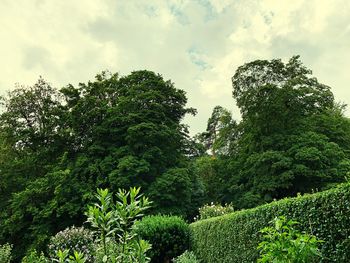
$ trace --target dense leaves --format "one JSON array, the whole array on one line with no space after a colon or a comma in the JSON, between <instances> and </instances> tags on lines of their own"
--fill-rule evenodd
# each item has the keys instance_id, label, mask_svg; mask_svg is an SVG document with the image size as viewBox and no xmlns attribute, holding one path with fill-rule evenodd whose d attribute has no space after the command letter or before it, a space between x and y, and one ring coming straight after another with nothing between
<instances>
[{"instance_id":1,"label":"dense leaves","mask_svg":"<svg viewBox=\"0 0 350 263\"><path fill-rule=\"evenodd\" d=\"M16 257L29 248L42 249L50 236L74 224L78 226L83 223L82 215L86 204L92 200L95 187L109 187L112 191L133 186L142 187L153 200L159 195L157 186L173 184L174 189L165 186L164 193L166 197L158 201L154 212L168 210L169 207L186 207L176 213L185 216L193 213L196 208L189 203L204 195L194 173L186 171L190 165L186 156L188 141L187 128L180 123L186 113L195 114L195 109L185 107L187 100L184 91L175 88L173 82L163 80L162 76L149 71L136 71L125 77L104 72L96 76L96 80L77 86L69 85L58 91L41 78L33 87L18 87L2 100L3 111L0 116L0 191L1 208L0 217L0 240L13 243ZM186 200L179 196L179 189L186 195Z\"/></svg>"},{"instance_id":2,"label":"dense leaves","mask_svg":"<svg viewBox=\"0 0 350 263\"><path fill-rule=\"evenodd\" d=\"M296 56L291 58L287 64L278 59L269 61L259 60L248 63L238 68L232 79L233 89L233 96L236 100L242 115L242 119L238 124L234 121L230 112L220 107L215 107L212 115L208 122L207 131L198 136L199 140L204 137L203 145L209 145L208 149L214 159L207 158L205 165L203 157L198 162L200 175L204 180L208 193L209 201L232 202L238 208L252 207L276 199L312 191L318 189L326 189L337 183L344 181L346 175L350 168L349 164L350 126L349 119L343 116L344 106L335 103L333 95L329 87L320 83L311 74L311 70L307 69ZM212 191L216 189L221 189L216 193Z\"/></svg>"},{"instance_id":3,"label":"dense leaves","mask_svg":"<svg viewBox=\"0 0 350 263\"><path fill-rule=\"evenodd\" d=\"M152 250L150 251L151 263L159 263L168 262L172 259L180 255L189 248L189 236L190 232L188 224L181 218L176 216L152 216L144 217L141 221L136 224L136 233L142 238L148 241L152 244Z\"/></svg>"},{"instance_id":4,"label":"dense leaves","mask_svg":"<svg viewBox=\"0 0 350 263\"><path fill-rule=\"evenodd\" d=\"M191 220L198 214L197 209L205 203L231 203L235 209L252 207L284 197L330 188L344 181L350 171L350 120L344 116L345 105L335 103L331 88L317 81L296 55L285 64L280 59L252 61L238 68L232 79L233 95L241 112L241 121L235 120L229 110L219 106L215 107L209 119L206 131L190 138L187 126L181 123L186 114L195 114L195 110L186 107L187 99L184 91L176 88L170 80L164 80L161 75L146 70L133 72L126 76L104 72L98 74L94 80L74 86L68 85L58 90L41 78L32 87L18 86L6 96L0 99L1 112L0 117L0 243L8 242L14 245L14 256L17 261L19 256L34 249L41 250L52 235L72 225L80 226L84 222L83 214L84 208L93 198L95 188L108 188L117 193L119 188L140 187L154 203L149 212L179 215Z\"/></svg>"},{"instance_id":5,"label":"dense leaves","mask_svg":"<svg viewBox=\"0 0 350 263\"><path fill-rule=\"evenodd\" d=\"M317 260L317 262L334 262L345 263L350 261L350 246L349 239L350 231L349 227L350 221L350 185L347 183L330 190L318 193L306 195L294 198L289 198L251 209L236 212L222 216L198 221L190 225L191 231L191 246L194 250L195 254L204 262L212 263L221 262L227 263L256 262L259 255L257 248L258 244L264 239L262 234L258 232L263 228L268 227L270 222L276 217L282 216L300 223L294 227L298 231L310 233L319 239L324 241L318 246L323 257L322 260Z\"/></svg>"}]
</instances>

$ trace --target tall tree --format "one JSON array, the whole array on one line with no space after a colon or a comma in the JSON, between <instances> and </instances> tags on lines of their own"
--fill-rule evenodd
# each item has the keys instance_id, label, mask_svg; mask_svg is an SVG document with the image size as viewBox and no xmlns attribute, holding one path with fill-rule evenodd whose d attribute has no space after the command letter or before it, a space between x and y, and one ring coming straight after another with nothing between
<instances>
[{"instance_id":1,"label":"tall tree","mask_svg":"<svg viewBox=\"0 0 350 263\"><path fill-rule=\"evenodd\" d=\"M242 112L242 120L239 126L241 132L237 142L238 150L232 157L237 163L237 171L240 179L237 185L243 187L240 201L242 206L252 206L262 202L302 192L308 192L313 189L326 187L332 183L341 182L349 168L348 161L344 146L336 144L341 139L336 136L332 136L320 127L321 120L328 121L332 118L330 112L334 112L336 107L333 94L328 86L319 83L317 79L311 76L311 70L307 69L296 56L291 58L286 64L277 59L269 61L261 60L251 62L239 67L232 79L233 87L233 95ZM338 114L337 119L346 126L344 117Z\"/></svg>"},{"instance_id":2,"label":"tall tree","mask_svg":"<svg viewBox=\"0 0 350 263\"><path fill-rule=\"evenodd\" d=\"M212 199L222 201L232 201L237 208L250 207L279 198L326 188L343 181L346 174L350 169L349 161L350 129L350 122L343 114L345 106L335 103L330 87L318 82L311 74L312 72L303 65L298 56L294 56L286 64L278 59L270 60L259 60L248 63L238 68L232 79L233 89L233 96L236 100L242 115L242 120L237 124L231 120L229 125L217 125L223 116L228 116L221 107L216 107L208 122L208 128L203 137L209 139L210 145L215 145L214 141L220 141L220 132L231 135L222 138L230 138L223 149L228 149L225 155L216 155L218 165L212 166L213 160L204 158L200 159L200 167L210 167L201 170L204 175L208 174L212 181L213 174L218 184L214 187L221 190L226 195L210 192Z\"/></svg>"},{"instance_id":3,"label":"tall tree","mask_svg":"<svg viewBox=\"0 0 350 263\"><path fill-rule=\"evenodd\" d=\"M213 110L210 118L208 119L206 131L202 133L197 135L196 139L203 144L206 150L210 151L211 155L215 157L217 154L226 155L232 150L233 144L238 134L237 126L237 122L233 119L232 114L230 111L220 106L216 106Z\"/></svg>"}]
</instances>

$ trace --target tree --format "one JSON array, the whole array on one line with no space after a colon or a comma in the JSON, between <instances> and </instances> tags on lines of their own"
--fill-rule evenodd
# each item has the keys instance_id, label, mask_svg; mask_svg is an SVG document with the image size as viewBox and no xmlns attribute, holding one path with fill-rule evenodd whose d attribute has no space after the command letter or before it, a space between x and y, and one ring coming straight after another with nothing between
<instances>
[{"instance_id":1,"label":"tree","mask_svg":"<svg viewBox=\"0 0 350 263\"><path fill-rule=\"evenodd\" d=\"M216 106L213 110L212 114L208 121L207 128L205 132L197 135L199 141L201 141L206 149L211 151L211 155L215 156L218 154L227 154L232 147L231 143L234 142L237 135L237 125L236 121L232 117L232 113L226 109L220 106Z\"/></svg>"},{"instance_id":2,"label":"tree","mask_svg":"<svg viewBox=\"0 0 350 263\"><path fill-rule=\"evenodd\" d=\"M73 224L78 225L83 224L82 209L93 197L92 192L98 187L109 187L113 192L120 188L143 187L144 191L152 193L151 199L158 195L156 185L167 180L188 187L189 197L186 204L178 192L169 190L166 195L172 199L172 205L179 207L184 204L186 209L182 210L183 216L192 213L202 193L200 184L190 172L179 173L173 171L185 171L189 165L185 150L188 146L188 131L181 121L186 114L196 112L191 108L186 108L187 99L184 91L175 88L171 81L165 81L162 76L150 71L136 71L126 76L104 72L97 75L95 80L78 86L69 85L58 91L41 78L33 87L16 89L4 99L4 111L0 116L0 148L5 151L0 153L0 178L4 179L0 184L1 211L0 216L0 242L7 240L13 243L16 259L30 248L41 248L51 235ZM158 211L164 210L168 204L159 202L157 207ZM179 175L176 181L170 175Z\"/></svg>"},{"instance_id":3,"label":"tree","mask_svg":"<svg viewBox=\"0 0 350 263\"><path fill-rule=\"evenodd\" d=\"M235 122L229 112L220 106L215 107L211 117L209 118L207 131L199 135L199 141L211 149L214 159L203 157L197 159L200 174L209 190L210 201L225 202L231 202L238 208L252 207L276 199L307 192L324 189L342 181L349 170L350 123L348 118L344 117L344 110L345 106L335 103L330 87L320 83L311 75L311 71L303 65L298 56L294 56L286 64L278 59L270 60L257 60L240 66L232 78L233 94L241 111L242 119L239 123ZM219 189L220 193L215 190Z\"/></svg>"},{"instance_id":4,"label":"tree","mask_svg":"<svg viewBox=\"0 0 350 263\"><path fill-rule=\"evenodd\" d=\"M77 155L82 155L87 159L92 159L89 162L96 181L109 185L114 191L120 187L126 187L130 184L141 186L145 188L161 174L171 167L177 166L183 159L183 148L186 138L186 132L180 122L186 113L195 113L191 108L184 108L187 100L184 92L175 88L171 81L164 81L161 76L149 71L136 71L127 76L119 78L117 74L111 75L104 73L97 76L96 81L83 84L76 90L72 85L62 90L66 97L71 115L70 119L74 137L77 142Z\"/></svg>"},{"instance_id":5,"label":"tree","mask_svg":"<svg viewBox=\"0 0 350 263\"><path fill-rule=\"evenodd\" d=\"M257 204L301 192L309 192L313 189L322 189L333 183L341 182L349 168L346 151L347 147L337 143L349 136L349 130L348 122L338 110L329 87L318 82L316 78L311 77L311 71L304 67L297 56L292 58L285 64L280 60L267 61L263 60L254 61L239 67L232 79L233 87L233 95L242 112L242 120L239 126L240 134L236 141L237 151L232 153L231 158L235 159L239 181L234 178L235 189L243 187L244 191L238 201L243 206L253 206ZM327 132L323 125L332 121L336 122L340 128L335 128Z\"/></svg>"},{"instance_id":6,"label":"tree","mask_svg":"<svg viewBox=\"0 0 350 263\"><path fill-rule=\"evenodd\" d=\"M32 86L27 87L23 86L18 86L12 91L7 94L9 95L1 100L4 107L4 111L1 115L0 129L6 138L14 147L18 153L28 152L37 154L38 159L44 162L53 160L47 158L53 158L57 157L57 153L61 153L64 142L62 134L64 128L61 101L61 97L57 90L53 88L50 84L41 78Z\"/></svg>"}]
</instances>

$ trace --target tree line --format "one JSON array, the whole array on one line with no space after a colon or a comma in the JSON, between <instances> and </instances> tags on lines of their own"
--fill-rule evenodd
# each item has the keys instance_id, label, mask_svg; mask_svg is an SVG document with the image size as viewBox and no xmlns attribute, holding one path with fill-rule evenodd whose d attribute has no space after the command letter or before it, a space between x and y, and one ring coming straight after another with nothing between
<instances>
[{"instance_id":1,"label":"tree line","mask_svg":"<svg viewBox=\"0 0 350 263\"><path fill-rule=\"evenodd\" d=\"M32 86L18 86L1 99L0 132L0 243L9 242L14 244L16 254L21 255L30 250L43 248L49 237L71 225L81 225L84 221L83 212L92 199L96 188L108 188L112 191L137 185L153 202L151 213L173 214L180 215L190 220L196 215L199 206L209 202L230 203L237 209L252 207L277 199L298 194L330 188L335 184L345 181L350 168L350 120L344 115L345 105L336 103L330 87L320 83L302 63L296 55L285 64L280 59L252 61L238 68L232 79L233 96L241 112L241 121L235 120L229 110L219 106L215 107L209 119L206 131L193 137L189 136L188 127L181 122L186 114L196 114L196 110L187 106L185 91L175 88L174 83L151 71L136 71L126 76L104 72L96 76L94 80L74 86L70 84L58 90L41 78Z\"/></svg>"}]
</instances>

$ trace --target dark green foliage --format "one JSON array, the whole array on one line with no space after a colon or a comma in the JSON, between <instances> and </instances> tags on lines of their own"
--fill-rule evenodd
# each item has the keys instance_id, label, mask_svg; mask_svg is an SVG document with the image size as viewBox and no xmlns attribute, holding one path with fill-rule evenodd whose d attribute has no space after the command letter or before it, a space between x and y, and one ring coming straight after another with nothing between
<instances>
[{"instance_id":1,"label":"dark green foliage","mask_svg":"<svg viewBox=\"0 0 350 263\"><path fill-rule=\"evenodd\" d=\"M191 200L191 181L189 173L187 169L181 168L175 168L168 171L156 179L155 183L151 186L150 191L150 196L152 196L152 200L155 200L155 207L157 212L166 213L172 213L172 212L184 215L187 211L186 205L190 204ZM181 199L183 203L177 201Z\"/></svg>"},{"instance_id":2,"label":"dark green foliage","mask_svg":"<svg viewBox=\"0 0 350 263\"><path fill-rule=\"evenodd\" d=\"M210 202L233 203L236 208L247 208L289 196L294 196L298 193L308 193L316 189L325 190L338 183L344 182L346 174L350 171L350 120L343 115L345 106L336 104L330 87L318 82L311 74L311 70L307 69L297 56L292 58L285 64L279 59L269 60L256 60L239 67L232 79L233 89L233 96L236 100L242 115L242 119L238 124L234 121L229 111L220 107L215 107L211 116L208 121L208 127L206 132L200 135L198 141L211 150L213 158L202 157L196 161L199 175L204 181Z\"/></svg>"},{"instance_id":3,"label":"dark green foliage","mask_svg":"<svg viewBox=\"0 0 350 263\"><path fill-rule=\"evenodd\" d=\"M232 153L231 157L236 161L236 173L239 177L238 185L243 185L239 199L235 203L241 207L250 207L279 198L294 195L299 192L309 192L313 189L324 189L335 183L344 181L345 174L349 169L349 157L346 151L347 147L340 142L342 136L334 136L334 132L328 132L323 128L326 122L339 122L339 135L345 130L349 130L350 126L345 128L347 121L337 109L332 92L329 87L318 82L316 78L311 76L311 71L303 66L298 57L292 57L286 65L279 60L263 61L258 60L239 67L232 79L233 83L233 94L241 111L243 119L239 125L240 135L237 141L237 151ZM346 136L342 137L347 140Z\"/></svg>"},{"instance_id":4,"label":"dark green foliage","mask_svg":"<svg viewBox=\"0 0 350 263\"><path fill-rule=\"evenodd\" d=\"M256 262L258 255L257 245L263 239L259 232L262 228L266 227L273 218L283 215L290 219L298 221L299 223L296 228L311 234L324 241L320 246L321 253L325 258L319 262L330 262L345 263L350 261L350 244L349 240L350 232L350 184L345 184L336 188L326 191L294 198L290 198L275 202L252 209L235 212L231 214L196 222L190 225L191 231L191 247L197 256L206 263L214 263L223 262L227 263Z\"/></svg>"},{"instance_id":5,"label":"dark green foliage","mask_svg":"<svg viewBox=\"0 0 350 263\"><path fill-rule=\"evenodd\" d=\"M9 94L2 102L4 109L0 117L0 241L14 243L14 256L17 261L29 249L42 250L48 241L49 237L71 225L80 225L84 222L83 213L84 207L92 200L94 190L98 187L109 187L112 191L133 186L142 186L146 193L151 192L156 195L153 184L160 185L168 179L178 183L176 190L169 189L166 200L157 204L157 209L164 211L168 205L180 208L182 204L187 208L179 212L185 215L197 209L191 205L201 196L200 185L193 174L179 167L188 167L188 159L185 155L188 139L186 127L180 123L186 113L195 113L193 109L185 107L187 100L184 91L175 88L173 83L164 80L161 75L148 71L137 71L121 78L116 74L103 73L96 76L95 80L76 87L69 85L58 91L41 79L32 87L25 88L19 87ZM177 190L185 185L190 196L185 201L177 194ZM171 177L178 168L182 171L175 173L179 176L175 180Z\"/></svg>"},{"instance_id":6,"label":"dark green foliage","mask_svg":"<svg viewBox=\"0 0 350 263\"><path fill-rule=\"evenodd\" d=\"M187 223L181 218L176 216L148 216L144 218L136 224L136 231L140 237L148 241L152 244L152 248L150 252L151 262L160 263L165 262L180 255L189 248L189 227Z\"/></svg>"}]
</instances>

